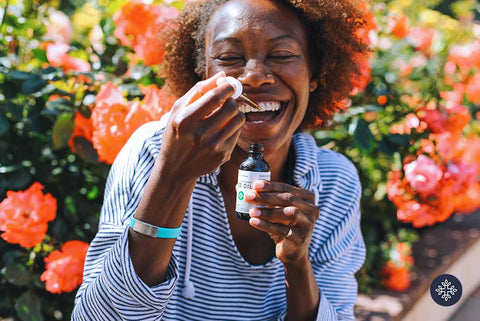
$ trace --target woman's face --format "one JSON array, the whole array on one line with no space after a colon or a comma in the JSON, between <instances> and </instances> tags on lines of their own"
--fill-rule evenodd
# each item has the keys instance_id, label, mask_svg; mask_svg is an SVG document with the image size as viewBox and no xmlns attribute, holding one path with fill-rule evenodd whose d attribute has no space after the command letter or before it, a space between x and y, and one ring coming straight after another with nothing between
<instances>
[{"instance_id":1,"label":"woman's face","mask_svg":"<svg viewBox=\"0 0 480 321\"><path fill-rule=\"evenodd\" d=\"M211 19L207 27L206 38L206 76L209 77L221 71L240 80L244 88L244 93L262 107L262 112L246 109L247 105L238 100L238 107L246 114L246 122L242 129L238 144L242 149L248 150L249 141L263 142L267 154L287 146L293 134L302 122L308 105L309 93L315 89L317 84L313 79L308 62L308 51L305 31L294 12L280 4L265 0L232 0L218 9Z\"/></svg>"}]
</instances>

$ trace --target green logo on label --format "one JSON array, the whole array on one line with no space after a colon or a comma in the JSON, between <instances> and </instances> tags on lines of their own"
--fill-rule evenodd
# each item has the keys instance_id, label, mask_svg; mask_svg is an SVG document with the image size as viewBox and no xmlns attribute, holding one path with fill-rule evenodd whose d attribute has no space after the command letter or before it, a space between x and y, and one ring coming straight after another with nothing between
<instances>
[{"instance_id":1,"label":"green logo on label","mask_svg":"<svg viewBox=\"0 0 480 321\"><path fill-rule=\"evenodd\" d=\"M243 200L244 198L244 194L241 190L238 194L238 198L239 200Z\"/></svg>"}]
</instances>

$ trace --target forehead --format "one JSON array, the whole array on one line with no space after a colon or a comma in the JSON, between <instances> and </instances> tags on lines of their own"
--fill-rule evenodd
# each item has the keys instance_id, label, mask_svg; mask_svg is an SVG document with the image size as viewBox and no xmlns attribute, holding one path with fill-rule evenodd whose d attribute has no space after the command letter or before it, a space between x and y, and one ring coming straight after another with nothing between
<instances>
[{"instance_id":1,"label":"forehead","mask_svg":"<svg viewBox=\"0 0 480 321\"><path fill-rule=\"evenodd\" d=\"M301 39L305 37L305 31L296 14L293 9L274 1L266 0L233 0L218 8L211 18L207 26L207 34L212 37L214 42L217 38L227 38L231 36L243 33L247 33L251 36L273 37L279 34L286 34L291 36L295 39Z\"/></svg>"}]
</instances>

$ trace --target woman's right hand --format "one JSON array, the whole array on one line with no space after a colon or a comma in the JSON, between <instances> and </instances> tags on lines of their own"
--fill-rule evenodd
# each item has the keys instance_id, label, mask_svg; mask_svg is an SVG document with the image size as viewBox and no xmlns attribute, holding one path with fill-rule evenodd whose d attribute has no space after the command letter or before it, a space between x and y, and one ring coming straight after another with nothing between
<instances>
[{"instance_id":1,"label":"woman's right hand","mask_svg":"<svg viewBox=\"0 0 480 321\"><path fill-rule=\"evenodd\" d=\"M169 119L163 137L160 155L163 168L181 175L188 179L195 179L200 176L211 172L230 159L231 154L237 142L241 128L245 121L245 115L239 111L234 99L230 99L234 92L234 88L226 82L216 85L217 78L226 77L225 72L221 72L208 79L199 82L193 87L173 105Z\"/></svg>"}]
</instances>

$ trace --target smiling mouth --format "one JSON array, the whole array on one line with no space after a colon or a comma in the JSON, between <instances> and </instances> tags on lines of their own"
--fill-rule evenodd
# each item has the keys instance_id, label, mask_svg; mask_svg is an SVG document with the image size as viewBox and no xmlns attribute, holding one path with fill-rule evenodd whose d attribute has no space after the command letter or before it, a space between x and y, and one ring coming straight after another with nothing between
<instances>
[{"instance_id":1,"label":"smiling mouth","mask_svg":"<svg viewBox=\"0 0 480 321\"><path fill-rule=\"evenodd\" d=\"M258 102L260 109L256 109L250 106L247 103L239 101L238 106L239 110L244 113L246 117L246 121L252 123L260 123L267 122L273 119L281 113L283 109L283 104L277 101Z\"/></svg>"}]
</instances>

